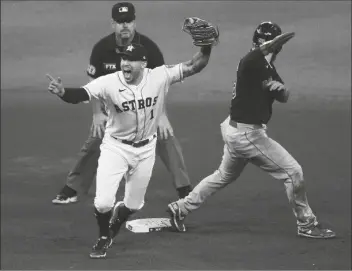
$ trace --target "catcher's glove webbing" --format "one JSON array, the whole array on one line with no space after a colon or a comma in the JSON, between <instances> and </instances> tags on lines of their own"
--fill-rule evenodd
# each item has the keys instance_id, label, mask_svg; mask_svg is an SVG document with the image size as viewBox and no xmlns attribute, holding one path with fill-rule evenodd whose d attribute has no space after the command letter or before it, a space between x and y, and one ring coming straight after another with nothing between
<instances>
[{"instance_id":1,"label":"catcher's glove webbing","mask_svg":"<svg viewBox=\"0 0 352 271\"><path fill-rule=\"evenodd\" d=\"M185 19L182 30L192 36L193 42L193 44L197 46L205 46L210 45L214 46L218 44L219 40L219 30L217 26L215 26L208 22L202 19L195 17L192 17Z\"/></svg>"}]
</instances>

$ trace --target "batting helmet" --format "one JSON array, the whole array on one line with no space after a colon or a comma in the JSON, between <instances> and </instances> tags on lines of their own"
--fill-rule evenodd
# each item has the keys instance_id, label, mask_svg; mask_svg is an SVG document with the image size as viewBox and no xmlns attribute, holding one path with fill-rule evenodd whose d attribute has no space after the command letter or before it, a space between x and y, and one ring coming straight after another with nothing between
<instances>
[{"instance_id":1,"label":"batting helmet","mask_svg":"<svg viewBox=\"0 0 352 271\"><path fill-rule=\"evenodd\" d=\"M253 36L253 44L256 48L257 47L264 43L264 42L269 41L282 34L281 28L275 23L269 22L262 22L256 29Z\"/></svg>"}]
</instances>

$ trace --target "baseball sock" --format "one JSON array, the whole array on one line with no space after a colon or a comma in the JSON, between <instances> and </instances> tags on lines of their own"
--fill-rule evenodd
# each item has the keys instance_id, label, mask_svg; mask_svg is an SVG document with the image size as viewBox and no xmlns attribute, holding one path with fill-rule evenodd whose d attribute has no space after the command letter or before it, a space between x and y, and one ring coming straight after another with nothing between
<instances>
[{"instance_id":1,"label":"baseball sock","mask_svg":"<svg viewBox=\"0 0 352 271\"><path fill-rule=\"evenodd\" d=\"M118 219L120 222L121 223L125 223L123 222L127 221L128 217L135 212L133 211L128 208L123 204L122 204L118 210Z\"/></svg>"},{"instance_id":2,"label":"baseball sock","mask_svg":"<svg viewBox=\"0 0 352 271\"><path fill-rule=\"evenodd\" d=\"M109 222L111 215L112 211L111 210L107 212L103 213L100 212L95 208L94 214L97 220L97 221L99 228L99 237L105 237L109 236Z\"/></svg>"},{"instance_id":3,"label":"baseball sock","mask_svg":"<svg viewBox=\"0 0 352 271\"><path fill-rule=\"evenodd\" d=\"M185 186L177 188L177 192L178 192L179 199L182 199L186 197L192 190L192 189L191 185L186 185L188 186Z\"/></svg>"},{"instance_id":4,"label":"baseball sock","mask_svg":"<svg viewBox=\"0 0 352 271\"><path fill-rule=\"evenodd\" d=\"M77 195L77 191L73 189L67 185L65 185L60 192L60 194L62 194L68 197L73 197Z\"/></svg>"},{"instance_id":5,"label":"baseball sock","mask_svg":"<svg viewBox=\"0 0 352 271\"><path fill-rule=\"evenodd\" d=\"M123 223L126 222L130 215L134 213L136 211L131 210L128 208L123 204L119 205L117 215L117 216L114 220L110 226L111 233L111 237L114 238L118 233Z\"/></svg>"}]
</instances>

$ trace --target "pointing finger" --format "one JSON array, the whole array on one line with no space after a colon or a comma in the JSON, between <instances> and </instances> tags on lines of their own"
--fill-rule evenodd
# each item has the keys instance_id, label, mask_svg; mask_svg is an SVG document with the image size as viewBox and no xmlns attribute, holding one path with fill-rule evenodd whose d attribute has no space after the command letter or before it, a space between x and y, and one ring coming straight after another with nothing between
<instances>
[{"instance_id":1,"label":"pointing finger","mask_svg":"<svg viewBox=\"0 0 352 271\"><path fill-rule=\"evenodd\" d=\"M55 80L50 74L46 74L46 77L51 81L55 81Z\"/></svg>"}]
</instances>

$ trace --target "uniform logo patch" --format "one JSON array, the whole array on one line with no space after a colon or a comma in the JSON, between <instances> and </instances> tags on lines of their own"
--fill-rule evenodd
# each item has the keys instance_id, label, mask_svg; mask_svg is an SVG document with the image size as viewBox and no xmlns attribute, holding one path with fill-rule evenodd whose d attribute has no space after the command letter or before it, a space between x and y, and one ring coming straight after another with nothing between
<instances>
[{"instance_id":1,"label":"uniform logo patch","mask_svg":"<svg viewBox=\"0 0 352 271\"><path fill-rule=\"evenodd\" d=\"M128 51L132 52L134 48L134 46L133 45L129 45L126 50L127 51Z\"/></svg>"},{"instance_id":2,"label":"uniform logo patch","mask_svg":"<svg viewBox=\"0 0 352 271\"><path fill-rule=\"evenodd\" d=\"M91 75L95 75L96 71L96 69L93 65L89 65L87 69L87 73Z\"/></svg>"},{"instance_id":3,"label":"uniform logo patch","mask_svg":"<svg viewBox=\"0 0 352 271\"><path fill-rule=\"evenodd\" d=\"M106 70L116 70L116 64L114 63L104 63L104 66Z\"/></svg>"},{"instance_id":4,"label":"uniform logo patch","mask_svg":"<svg viewBox=\"0 0 352 271\"><path fill-rule=\"evenodd\" d=\"M120 7L119 10L120 13L127 12L128 12L128 7Z\"/></svg>"}]
</instances>

